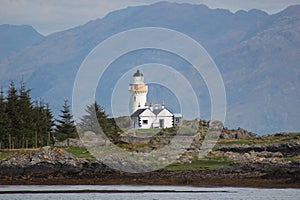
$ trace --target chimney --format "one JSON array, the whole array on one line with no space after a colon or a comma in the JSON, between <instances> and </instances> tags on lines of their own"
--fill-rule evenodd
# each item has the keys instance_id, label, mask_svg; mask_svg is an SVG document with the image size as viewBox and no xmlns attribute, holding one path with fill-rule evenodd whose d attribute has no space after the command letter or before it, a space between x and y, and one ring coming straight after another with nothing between
<instances>
[{"instance_id":1,"label":"chimney","mask_svg":"<svg viewBox=\"0 0 300 200\"><path fill-rule=\"evenodd\" d=\"M152 112L153 110L153 105L151 101L150 103L150 107L149 108Z\"/></svg>"},{"instance_id":2,"label":"chimney","mask_svg":"<svg viewBox=\"0 0 300 200\"><path fill-rule=\"evenodd\" d=\"M165 103L166 102L162 101L162 109L166 108L165 107Z\"/></svg>"},{"instance_id":3,"label":"chimney","mask_svg":"<svg viewBox=\"0 0 300 200\"><path fill-rule=\"evenodd\" d=\"M156 103L154 108L155 110L159 109L159 105Z\"/></svg>"}]
</instances>

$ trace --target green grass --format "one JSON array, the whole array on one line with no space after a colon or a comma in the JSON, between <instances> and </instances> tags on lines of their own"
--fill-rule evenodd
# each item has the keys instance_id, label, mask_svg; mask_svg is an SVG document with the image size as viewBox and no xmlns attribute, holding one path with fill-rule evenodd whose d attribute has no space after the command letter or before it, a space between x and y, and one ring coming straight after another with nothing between
<instances>
[{"instance_id":1,"label":"green grass","mask_svg":"<svg viewBox=\"0 0 300 200\"><path fill-rule=\"evenodd\" d=\"M66 151L72 154L76 157L79 158L83 158L89 161L93 161L95 159L89 152L86 148L82 147L67 147L63 149L67 150Z\"/></svg>"},{"instance_id":2,"label":"green grass","mask_svg":"<svg viewBox=\"0 0 300 200\"><path fill-rule=\"evenodd\" d=\"M152 147L151 144L139 143L129 144L126 143L118 145L120 148L125 149L130 151L134 151L135 153L135 151L145 147L150 147L150 148Z\"/></svg>"},{"instance_id":3,"label":"green grass","mask_svg":"<svg viewBox=\"0 0 300 200\"><path fill-rule=\"evenodd\" d=\"M287 157L282 159L287 162L288 161L299 161L300 160L300 156L296 156L292 157Z\"/></svg>"},{"instance_id":4,"label":"green grass","mask_svg":"<svg viewBox=\"0 0 300 200\"><path fill-rule=\"evenodd\" d=\"M217 143L219 145L225 146L240 145L247 145L260 144L265 143L265 141L261 139L251 138L244 138L240 139L219 139ZM214 148L214 150L217 150L217 148Z\"/></svg>"},{"instance_id":5,"label":"green grass","mask_svg":"<svg viewBox=\"0 0 300 200\"><path fill-rule=\"evenodd\" d=\"M199 160L195 160L190 163L183 164L179 163L175 163L166 167L166 170L173 171L177 171L196 170L210 170L228 167L231 162L227 159L224 157L216 157L212 158L207 158Z\"/></svg>"},{"instance_id":6,"label":"green grass","mask_svg":"<svg viewBox=\"0 0 300 200\"><path fill-rule=\"evenodd\" d=\"M256 138L251 138L233 139L220 139L218 140L218 144L227 146L236 145L240 145L244 144L245 145L264 144L281 143L285 143L294 140L300 140L300 134L298 133L290 133L284 136L280 136L272 135L264 136Z\"/></svg>"},{"instance_id":7,"label":"green grass","mask_svg":"<svg viewBox=\"0 0 300 200\"><path fill-rule=\"evenodd\" d=\"M136 129L136 131L137 133L135 134L146 134L150 136L154 135L160 132L162 130L160 129Z\"/></svg>"},{"instance_id":8,"label":"green grass","mask_svg":"<svg viewBox=\"0 0 300 200\"><path fill-rule=\"evenodd\" d=\"M63 149L67 150L66 151L72 154L76 157L79 158L83 158L90 161L94 160L94 157L85 149L87 148L81 147L67 147ZM14 155L21 155L28 154L37 150L33 149L31 149L25 150L27 149L23 149L21 150L14 150L8 151L10 150L0 151L0 160L7 158Z\"/></svg>"},{"instance_id":9,"label":"green grass","mask_svg":"<svg viewBox=\"0 0 300 200\"><path fill-rule=\"evenodd\" d=\"M180 126L180 127L178 131L181 135L192 136L196 135L197 131L187 126Z\"/></svg>"},{"instance_id":10,"label":"green grass","mask_svg":"<svg viewBox=\"0 0 300 200\"><path fill-rule=\"evenodd\" d=\"M25 150L27 149L23 149L21 150L10 150L0 151L0 160L11 157L11 156L16 155L21 155L28 154L32 152L36 151L36 149L31 149Z\"/></svg>"},{"instance_id":11,"label":"green grass","mask_svg":"<svg viewBox=\"0 0 300 200\"><path fill-rule=\"evenodd\" d=\"M7 158L13 155L15 153L9 152L0 152L0 160Z\"/></svg>"}]
</instances>

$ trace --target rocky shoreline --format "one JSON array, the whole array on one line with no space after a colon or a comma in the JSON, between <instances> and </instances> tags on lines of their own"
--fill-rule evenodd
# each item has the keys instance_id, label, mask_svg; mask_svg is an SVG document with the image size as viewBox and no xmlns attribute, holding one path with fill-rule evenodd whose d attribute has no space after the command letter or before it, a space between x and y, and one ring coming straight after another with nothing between
<instances>
[{"instance_id":1,"label":"rocky shoreline","mask_svg":"<svg viewBox=\"0 0 300 200\"><path fill-rule=\"evenodd\" d=\"M300 188L300 160L288 161L276 161L272 162L266 159L262 160L241 160L232 162L228 167L211 170L197 170L171 171L164 169L157 171L145 173L126 173L113 170L98 161L89 161L77 158L61 148L44 147L37 151L24 155L17 155L0 161L0 184L5 185L44 184L48 185L55 184L61 184L65 185L72 184L120 184L165 185L181 185L204 186L230 186L237 187L296 188ZM222 153L222 151L216 151L215 153Z\"/></svg>"}]
</instances>

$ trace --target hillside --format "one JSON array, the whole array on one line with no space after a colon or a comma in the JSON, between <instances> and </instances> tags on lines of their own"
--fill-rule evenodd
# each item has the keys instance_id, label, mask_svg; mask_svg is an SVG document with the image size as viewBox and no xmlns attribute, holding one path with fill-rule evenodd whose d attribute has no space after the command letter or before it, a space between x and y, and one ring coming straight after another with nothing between
<instances>
[{"instance_id":1,"label":"hillside","mask_svg":"<svg viewBox=\"0 0 300 200\"><path fill-rule=\"evenodd\" d=\"M14 53L20 51L21 49L34 44L40 42L44 37L36 31L33 27L26 25L15 25L3 24L5 25L0 25L0 45L1 43L0 50L0 60L8 56L12 53Z\"/></svg>"},{"instance_id":2,"label":"hillside","mask_svg":"<svg viewBox=\"0 0 300 200\"><path fill-rule=\"evenodd\" d=\"M298 121L300 114L299 109L300 105L299 90L300 73L299 69L300 57L300 29L299 6L292 6L279 13L273 15L257 10L232 12L222 9L210 9L204 5L194 5L162 2L147 6L130 7L125 9L112 12L102 19L98 19L78 27L49 35L42 40L24 49L16 49L10 56L0 60L0 67L1 85L7 85L10 79L19 80L23 74L34 96L43 97L50 102L52 108L57 112L60 108L64 99L71 99L72 89L75 76L80 64L91 50L98 44L113 34L136 27L155 26L173 29L186 34L201 43L215 60L224 79L227 96L228 108L226 126L235 127L239 126L256 133L265 133L285 131L295 131L300 129ZM209 118L210 112L210 105L209 94L201 77L194 76L187 62L168 53L151 50L147 50L127 55L114 62L107 72L108 78L102 81L106 83L107 87L98 89L97 96L100 104L108 108L110 104L110 98L114 84L121 76L123 72L135 66L145 63L156 62L172 66L187 76L196 89L201 92L198 97L200 102L202 118ZM159 87L153 89L150 95L154 101L160 98ZM167 104L171 105L177 103L169 100Z\"/></svg>"},{"instance_id":3,"label":"hillside","mask_svg":"<svg viewBox=\"0 0 300 200\"><path fill-rule=\"evenodd\" d=\"M300 92L299 83L300 72L299 67L300 61L299 57L300 53L300 11L300 6L293 6L280 13L271 16L267 19L258 32L248 39L241 42L225 52L217 56L215 60L220 67L225 81L229 106L228 121L236 126L243 123L243 127L259 130L261 125L266 130L289 130L297 124L297 118L299 118L299 109L296 108L300 105L299 96ZM256 123L259 121L265 122L264 124ZM258 119L256 120L248 120L250 119Z\"/></svg>"}]
</instances>

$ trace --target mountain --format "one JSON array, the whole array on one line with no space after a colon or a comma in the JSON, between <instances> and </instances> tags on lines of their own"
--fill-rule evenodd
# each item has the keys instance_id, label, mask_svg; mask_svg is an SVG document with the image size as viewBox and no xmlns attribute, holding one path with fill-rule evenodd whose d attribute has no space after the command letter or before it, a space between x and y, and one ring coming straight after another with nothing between
<instances>
[{"instance_id":1,"label":"mountain","mask_svg":"<svg viewBox=\"0 0 300 200\"><path fill-rule=\"evenodd\" d=\"M64 99L71 99L72 89L77 70L90 51L107 38L119 32L139 27L161 27L173 29L188 35L202 44L216 62L224 80L228 104L226 125L230 127L240 126L254 132L263 133L299 130L300 126L298 122L300 115L299 109L300 105L299 90L299 44L300 40L299 35L299 6L292 6L279 13L271 15L259 10L239 11L235 13L222 9L211 9L204 5L196 5L162 2L151 5L132 7L112 12L102 19L98 19L68 30L52 34L29 46L15 50L10 56L0 59L0 67L1 85L8 85L9 79L19 80L23 75L32 89L32 94L37 97L41 96L50 102L56 113L60 108ZM202 93L198 96L203 117L208 119L210 111L210 99L205 83L200 77L195 75L189 64L184 60L169 53L153 50L145 50L120 57L109 68L103 81L107 87L98 90L97 94L100 104L108 108L110 104L110 97L115 83L121 76L125 72L134 66L152 62L160 63L172 66L189 78L191 82ZM173 96L169 93L162 97L159 86L154 86L149 98L156 100ZM169 100L169 105L176 104L176 101ZM178 106L173 106L175 110Z\"/></svg>"},{"instance_id":2,"label":"mountain","mask_svg":"<svg viewBox=\"0 0 300 200\"><path fill-rule=\"evenodd\" d=\"M266 20L257 33L248 39L241 42L215 58L216 63L221 67L223 76L227 90L226 92L230 106L228 110L227 120L235 126L242 124L246 127L250 127L255 130L259 130L263 125L265 130L294 130L299 129L298 125L300 100L299 96L300 92L299 84L300 82L300 71L299 67L300 61L300 6L292 6L281 12L271 16ZM262 125L256 121L266 122Z\"/></svg>"},{"instance_id":3,"label":"mountain","mask_svg":"<svg viewBox=\"0 0 300 200\"><path fill-rule=\"evenodd\" d=\"M0 50L0 60L5 57L6 57L12 53L16 52L30 45L40 42L40 41L45 37L40 34L33 28L31 26L25 25L15 25L3 24L5 25L0 25L0 45L1 43Z\"/></svg>"}]
</instances>

